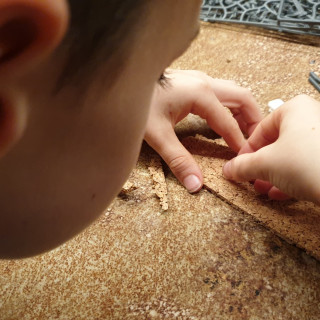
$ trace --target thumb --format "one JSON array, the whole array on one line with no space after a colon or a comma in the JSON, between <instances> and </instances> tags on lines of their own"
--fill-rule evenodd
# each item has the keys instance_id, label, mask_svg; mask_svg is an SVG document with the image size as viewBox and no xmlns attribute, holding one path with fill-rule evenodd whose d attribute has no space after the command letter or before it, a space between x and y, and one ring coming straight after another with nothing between
<instances>
[{"instance_id":1,"label":"thumb","mask_svg":"<svg viewBox=\"0 0 320 320\"><path fill-rule=\"evenodd\" d=\"M240 155L225 164L223 168L223 173L226 179L238 181L249 181L259 179L265 181L269 181L270 172L271 168L270 166L270 162L268 162L266 148L257 151L253 153L248 153Z\"/></svg>"},{"instance_id":2,"label":"thumb","mask_svg":"<svg viewBox=\"0 0 320 320\"><path fill-rule=\"evenodd\" d=\"M178 180L182 183L191 194L200 190L203 184L203 176L201 170L196 162L192 156L185 148L181 143L177 137L173 129L171 130L164 135L157 135L157 137L153 136L152 138L146 139L147 143L162 157Z\"/></svg>"}]
</instances>

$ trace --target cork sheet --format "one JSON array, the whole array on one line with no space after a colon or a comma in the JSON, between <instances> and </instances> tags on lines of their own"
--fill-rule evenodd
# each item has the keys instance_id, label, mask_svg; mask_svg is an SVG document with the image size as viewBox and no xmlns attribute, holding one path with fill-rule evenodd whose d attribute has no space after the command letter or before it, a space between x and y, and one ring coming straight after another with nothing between
<instances>
[{"instance_id":1,"label":"cork sheet","mask_svg":"<svg viewBox=\"0 0 320 320\"><path fill-rule=\"evenodd\" d=\"M220 197L233 206L251 215L256 219L267 227L271 228L274 232L287 241L296 245L306 251L320 261L320 208L312 203L308 202L291 200L282 202L269 200L265 195L258 194L250 183L238 183L227 181L222 174L222 166L236 154L227 147L214 142L214 140L204 139L197 137L188 137L183 140L183 144L194 156L203 172L204 178L204 186L213 193Z\"/></svg>"},{"instance_id":2,"label":"cork sheet","mask_svg":"<svg viewBox=\"0 0 320 320\"><path fill-rule=\"evenodd\" d=\"M164 173L162 168L161 159L159 156L155 156L157 157L151 159L148 169L152 177L154 187L154 191L158 198L159 198L161 207L163 211L169 210L168 209L167 188Z\"/></svg>"}]
</instances>

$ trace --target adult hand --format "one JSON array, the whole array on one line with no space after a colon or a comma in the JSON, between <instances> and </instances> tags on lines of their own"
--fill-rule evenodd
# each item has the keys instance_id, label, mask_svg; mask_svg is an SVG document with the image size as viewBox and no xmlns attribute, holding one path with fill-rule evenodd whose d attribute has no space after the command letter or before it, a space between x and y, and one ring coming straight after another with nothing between
<instances>
[{"instance_id":1,"label":"adult hand","mask_svg":"<svg viewBox=\"0 0 320 320\"><path fill-rule=\"evenodd\" d=\"M296 97L285 104L265 118L257 127L240 151L240 155L229 162L225 165L223 171L226 178L239 181L260 179L255 181L255 187L259 192L267 194L273 199L283 199L289 196L299 199L309 200L314 202L320 204L320 111L320 103L308 96L302 95Z\"/></svg>"},{"instance_id":2,"label":"adult hand","mask_svg":"<svg viewBox=\"0 0 320 320\"><path fill-rule=\"evenodd\" d=\"M181 183L191 192L196 192L202 187L203 181L202 172L192 156L181 143L174 132L175 125L190 113L198 115L207 121L208 125L217 133L223 137L228 144L237 153L245 142L242 131L250 135L261 119L262 115L255 100L249 90L240 87L231 81L214 79L199 71L168 70L169 84L162 86L158 85L155 89L145 135L145 139L150 146L158 152ZM224 107L229 107L231 112Z\"/></svg>"}]
</instances>

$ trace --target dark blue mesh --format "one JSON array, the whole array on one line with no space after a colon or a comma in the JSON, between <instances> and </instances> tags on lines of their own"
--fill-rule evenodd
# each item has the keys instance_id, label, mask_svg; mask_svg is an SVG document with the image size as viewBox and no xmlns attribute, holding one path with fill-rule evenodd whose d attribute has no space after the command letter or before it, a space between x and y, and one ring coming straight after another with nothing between
<instances>
[{"instance_id":1,"label":"dark blue mesh","mask_svg":"<svg viewBox=\"0 0 320 320\"><path fill-rule=\"evenodd\" d=\"M230 22L251 25L268 28L285 32L289 32L301 34L320 35L320 0L204 0L202 6L200 18L205 21L214 22L218 21L223 22Z\"/></svg>"}]
</instances>

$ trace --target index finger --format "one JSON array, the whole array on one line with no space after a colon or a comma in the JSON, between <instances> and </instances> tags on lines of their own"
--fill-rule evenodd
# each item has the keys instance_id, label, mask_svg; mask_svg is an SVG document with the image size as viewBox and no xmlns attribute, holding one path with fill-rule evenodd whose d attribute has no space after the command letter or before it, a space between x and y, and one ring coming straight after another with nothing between
<instances>
[{"instance_id":1,"label":"index finger","mask_svg":"<svg viewBox=\"0 0 320 320\"><path fill-rule=\"evenodd\" d=\"M245 142L243 135L237 122L227 109L223 106L217 98L214 93L208 91L208 94L204 94L199 97L193 104L191 111L194 114L198 115L207 121L208 125L218 134L224 138L227 143L234 151L238 152Z\"/></svg>"},{"instance_id":2,"label":"index finger","mask_svg":"<svg viewBox=\"0 0 320 320\"><path fill-rule=\"evenodd\" d=\"M212 84L215 89L215 93L220 102L225 106L229 108L234 115L241 115L241 119L246 123L248 130L249 135L256 126L263 118L262 112L258 106L258 104L249 89L243 88L229 81L229 85L225 85L217 87L214 79L212 79Z\"/></svg>"},{"instance_id":3,"label":"index finger","mask_svg":"<svg viewBox=\"0 0 320 320\"><path fill-rule=\"evenodd\" d=\"M278 139L280 130L281 114L281 108L270 114L259 123L254 131L240 150L239 154L255 152L265 146L269 145L273 143Z\"/></svg>"}]
</instances>

